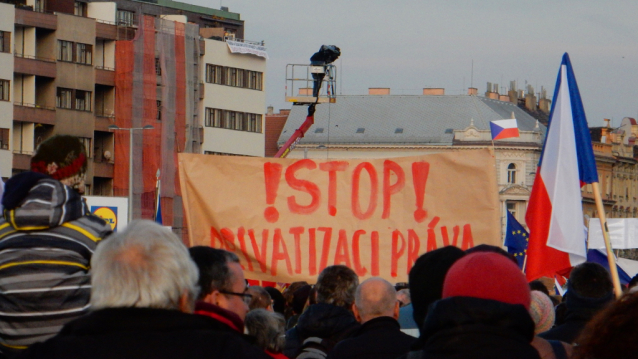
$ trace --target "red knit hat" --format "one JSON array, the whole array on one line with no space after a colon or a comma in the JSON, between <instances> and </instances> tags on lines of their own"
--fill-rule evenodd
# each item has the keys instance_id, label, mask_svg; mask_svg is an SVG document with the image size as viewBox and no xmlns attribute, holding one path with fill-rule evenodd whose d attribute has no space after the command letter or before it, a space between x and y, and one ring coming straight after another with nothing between
<instances>
[{"instance_id":1,"label":"red knit hat","mask_svg":"<svg viewBox=\"0 0 638 359\"><path fill-rule=\"evenodd\" d=\"M442 296L444 298L460 296L488 299L511 304L522 304L528 310L531 302L529 285L520 269L508 258L500 254L485 252L477 252L460 259L450 268L445 278Z\"/></svg>"}]
</instances>

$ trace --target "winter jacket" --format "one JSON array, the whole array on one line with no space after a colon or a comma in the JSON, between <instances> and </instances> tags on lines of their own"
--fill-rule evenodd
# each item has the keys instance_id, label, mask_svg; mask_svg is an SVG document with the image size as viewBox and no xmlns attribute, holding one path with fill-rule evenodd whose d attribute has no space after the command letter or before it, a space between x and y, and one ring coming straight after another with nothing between
<instances>
[{"instance_id":1,"label":"winter jacket","mask_svg":"<svg viewBox=\"0 0 638 359\"><path fill-rule=\"evenodd\" d=\"M538 336L547 340L558 340L566 343L573 344L577 337L594 315L602 309L613 300L613 292L610 292L605 296L601 298L589 298L581 296L572 289L566 293L566 303L567 310L564 322L556 327L540 334Z\"/></svg>"},{"instance_id":2,"label":"winter jacket","mask_svg":"<svg viewBox=\"0 0 638 359\"><path fill-rule=\"evenodd\" d=\"M111 233L111 227L100 218L91 214L80 195L69 187L45 175L32 172L27 172L16 175L7 181L3 200L4 216L0 221L0 309L0 352L10 357L33 343L52 337L68 322L88 313L91 285L89 273L91 257L99 240Z\"/></svg>"},{"instance_id":3,"label":"winter jacket","mask_svg":"<svg viewBox=\"0 0 638 359\"><path fill-rule=\"evenodd\" d=\"M399 323L392 317L383 316L372 319L366 322L348 338L338 343L330 353L327 359L353 359L357 358L376 359L394 359L401 355L406 354L409 350L416 338L408 335L401 332Z\"/></svg>"},{"instance_id":4,"label":"winter jacket","mask_svg":"<svg viewBox=\"0 0 638 359\"><path fill-rule=\"evenodd\" d=\"M73 359L100 359L123 358L149 359L200 358L230 358L271 359L262 350L247 343L233 332L216 330L213 319L202 315L188 314L173 310L146 308L108 308L98 310L67 324L58 335L44 342L32 345L24 354L22 358Z\"/></svg>"},{"instance_id":5,"label":"winter jacket","mask_svg":"<svg viewBox=\"0 0 638 359\"><path fill-rule=\"evenodd\" d=\"M317 337L328 341L334 345L347 337L360 327L353 314L344 308L324 303L319 303L310 306L300 317L296 326L286 332L286 341L283 353L290 358L294 358L298 355L304 340L310 337Z\"/></svg>"},{"instance_id":6,"label":"winter jacket","mask_svg":"<svg viewBox=\"0 0 638 359\"><path fill-rule=\"evenodd\" d=\"M481 359L509 359L513 358L524 359L539 359L539 354L530 344L534 335L534 323L525 307L521 305L514 305L492 300L467 297L451 297L435 302L428 313L418 341L422 349L408 357L435 359L443 358L448 359L466 358Z\"/></svg>"}]
</instances>

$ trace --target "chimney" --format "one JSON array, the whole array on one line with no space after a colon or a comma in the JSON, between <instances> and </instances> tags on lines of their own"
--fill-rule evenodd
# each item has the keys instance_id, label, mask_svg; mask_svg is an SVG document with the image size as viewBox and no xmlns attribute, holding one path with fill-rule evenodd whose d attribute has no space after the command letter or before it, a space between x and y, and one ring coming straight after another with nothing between
<instances>
[{"instance_id":1,"label":"chimney","mask_svg":"<svg viewBox=\"0 0 638 359\"><path fill-rule=\"evenodd\" d=\"M492 84L491 82L487 82L487 90L485 93L485 97L498 100L498 85L496 84Z\"/></svg>"},{"instance_id":2,"label":"chimney","mask_svg":"<svg viewBox=\"0 0 638 359\"><path fill-rule=\"evenodd\" d=\"M267 109L267 114L265 115L273 115L274 113L274 107L272 106L268 106Z\"/></svg>"},{"instance_id":3,"label":"chimney","mask_svg":"<svg viewBox=\"0 0 638 359\"><path fill-rule=\"evenodd\" d=\"M499 95L498 98L500 101L509 102L510 102L510 98L509 95Z\"/></svg>"},{"instance_id":4,"label":"chimney","mask_svg":"<svg viewBox=\"0 0 638 359\"><path fill-rule=\"evenodd\" d=\"M289 109L280 109L279 111L279 115L287 115L285 116L289 115L291 110Z\"/></svg>"},{"instance_id":5,"label":"chimney","mask_svg":"<svg viewBox=\"0 0 638 359\"><path fill-rule=\"evenodd\" d=\"M610 122L611 122L610 119L604 119L605 124L606 122L605 127L609 128L611 127Z\"/></svg>"},{"instance_id":6,"label":"chimney","mask_svg":"<svg viewBox=\"0 0 638 359\"><path fill-rule=\"evenodd\" d=\"M369 88L369 90L368 94L371 95L390 95L390 88Z\"/></svg>"},{"instance_id":7,"label":"chimney","mask_svg":"<svg viewBox=\"0 0 638 359\"><path fill-rule=\"evenodd\" d=\"M476 88L470 87L469 89L468 87L468 91L467 94L471 96L476 96L478 92L478 89Z\"/></svg>"},{"instance_id":8,"label":"chimney","mask_svg":"<svg viewBox=\"0 0 638 359\"><path fill-rule=\"evenodd\" d=\"M429 96L440 95L445 95L445 91L444 88L423 88L423 95Z\"/></svg>"}]
</instances>

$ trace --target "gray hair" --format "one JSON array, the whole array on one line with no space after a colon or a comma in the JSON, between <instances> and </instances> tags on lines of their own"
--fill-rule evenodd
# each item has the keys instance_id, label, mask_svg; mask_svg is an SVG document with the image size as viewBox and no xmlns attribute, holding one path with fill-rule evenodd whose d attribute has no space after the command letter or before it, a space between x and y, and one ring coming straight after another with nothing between
<instances>
[{"instance_id":1,"label":"gray hair","mask_svg":"<svg viewBox=\"0 0 638 359\"><path fill-rule=\"evenodd\" d=\"M92 273L91 306L95 309L111 307L144 307L168 309L180 309L180 300L183 294L188 294L188 304L192 309L198 290L197 284L198 272L184 245L172 232L149 220L134 220L122 231L118 232L99 243L91 261Z\"/></svg>"},{"instance_id":2,"label":"gray hair","mask_svg":"<svg viewBox=\"0 0 638 359\"><path fill-rule=\"evenodd\" d=\"M248 333L256 338L256 345L263 349L267 349L275 353L280 353L283 349L285 342L285 319L281 314L263 309L256 309L247 313L245 320L245 326Z\"/></svg>"},{"instance_id":3,"label":"gray hair","mask_svg":"<svg viewBox=\"0 0 638 359\"><path fill-rule=\"evenodd\" d=\"M362 317L371 317L386 316L392 314L393 311L397 302L397 292L393 285L381 278L377 277L373 277L366 280L357 287L355 294L355 305L361 316Z\"/></svg>"},{"instance_id":4,"label":"gray hair","mask_svg":"<svg viewBox=\"0 0 638 359\"><path fill-rule=\"evenodd\" d=\"M317 303L323 303L335 305L349 309L354 302L354 294L359 282L358 277L354 271L346 266L342 265L333 265L325 268L318 277L317 282L315 287L317 292Z\"/></svg>"}]
</instances>

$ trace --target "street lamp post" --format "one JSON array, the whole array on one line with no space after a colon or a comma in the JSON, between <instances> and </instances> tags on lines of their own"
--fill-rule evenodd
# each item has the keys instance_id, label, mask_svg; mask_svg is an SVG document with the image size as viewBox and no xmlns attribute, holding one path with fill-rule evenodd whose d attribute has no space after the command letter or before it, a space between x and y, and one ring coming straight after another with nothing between
<instances>
[{"instance_id":1,"label":"street lamp post","mask_svg":"<svg viewBox=\"0 0 638 359\"><path fill-rule=\"evenodd\" d=\"M114 130L124 130L129 131L130 136L129 151L129 184L128 207L128 223L132 222L133 218L133 130L150 130L155 128L151 125L147 125L143 127L139 128L121 128L116 125L110 125L107 129Z\"/></svg>"}]
</instances>

